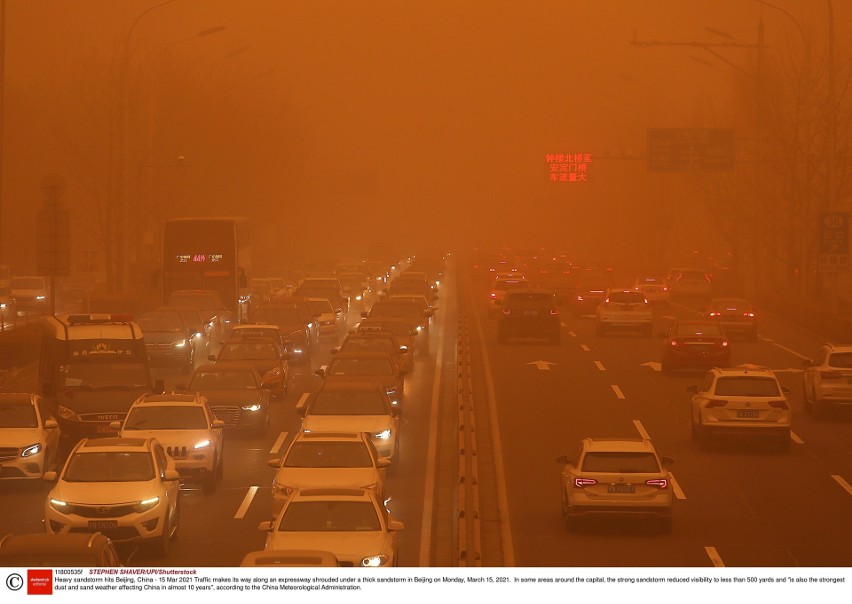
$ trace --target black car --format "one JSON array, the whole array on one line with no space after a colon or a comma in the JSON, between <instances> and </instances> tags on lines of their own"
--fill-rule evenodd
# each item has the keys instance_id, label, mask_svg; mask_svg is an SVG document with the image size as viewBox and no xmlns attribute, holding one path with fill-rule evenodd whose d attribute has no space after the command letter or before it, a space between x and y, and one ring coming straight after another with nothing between
<instances>
[{"instance_id":1,"label":"black car","mask_svg":"<svg viewBox=\"0 0 852 604\"><path fill-rule=\"evenodd\" d=\"M545 338L555 345L561 342L561 327L556 296L552 292L532 290L507 292L498 315L497 336L499 343L507 343L512 338Z\"/></svg>"},{"instance_id":2,"label":"black car","mask_svg":"<svg viewBox=\"0 0 852 604\"><path fill-rule=\"evenodd\" d=\"M145 338L145 344L149 360L152 367L162 366L179 368L189 374L194 368L196 353L196 331L189 326L180 312L172 310L145 311L135 319Z\"/></svg>"},{"instance_id":3,"label":"black car","mask_svg":"<svg viewBox=\"0 0 852 604\"><path fill-rule=\"evenodd\" d=\"M252 323L277 325L285 341L287 352L293 362L309 363L313 346L317 340L314 336L314 332L318 333L318 323L310 313L309 307L306 301L302 304L293 302L268 304L261 307L254 312Z\"/></svg>"},{"instance_id":4,"label":"black car","mask_svg":"<svg viewBox=\"0 0 852 604\"><path fill-rule=\"evenodd\" d=\"M725 333L719 325L713 321L691 320L682 320L674 323L667 332L662 334L665 338L663 345L661 364L661 370L667 373L675 369L708 369L714 367L726 367L730 366L731 352L728 340Z\"/></svg>"},{"instance_id":5,"label":"black car","mask_svg":"<svg viewBox=\"0 0 852 604\"><path fill-rule=\"evenodd\" d=\"M216 417L224 422L226 428L242 428L251 429L260 434L264 434L269 425L269 411L270 391L262 386L261 378L253 364L249 362L229 362L221 361L214 364L198 366L187 386L178 386L178 391L197 392L207 398L208 405Z\"/></svg>"}]
</instances>

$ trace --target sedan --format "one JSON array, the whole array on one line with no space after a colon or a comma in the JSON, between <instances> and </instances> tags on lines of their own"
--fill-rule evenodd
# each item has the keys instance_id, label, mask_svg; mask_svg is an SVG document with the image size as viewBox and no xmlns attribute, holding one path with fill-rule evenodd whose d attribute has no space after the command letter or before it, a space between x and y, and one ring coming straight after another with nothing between
<instances>
[{"instance_id":1,"label":"sedan","mask_svg":"<svg viewBox=\"0 0 852 604\"><path fill-rule=\"evenodd\" d=\"M705 321L677 321L661 336L665 338L662 351L661 370L666 373L676 369L702 369L717 366L726 366L730 364L731 354L728 339L720 326L713 322Z\"/></svg>"},{"instance_id":2,"label":"sedan","mask_svg":"<svg viewBox=\"0 0 852 604\"><path fill-rule=\"evenodd\" d=\"M748 339L753 340L757 338L757 319L755 310L747 300L734 298L715 298L709 304L706 311L706 316L721 326L727 334L742 334Z\"/></svg>"},{"instance_id":3,"label":"sedan","mask_svg":"<svg viewBox=\"0 0 852 604\"><path fill-rule=\"evenodd\" d=\"M290 374L287 360L288 356L283 347L277 342L264 337L257 338L247 337L231 338L223 344L218 357L212 356L208 358L212 361L233 361L251 363L261 376L262 387L268 389L278 398L283 398L289 391L289 385L292 378Z\"/></svg>"},{"instance_id":4,"label":"sedan","mask_svg":"<svg viewBox=\"0 0 852 604\"><path fill-rule=\"evenodd\" d=\"M188 386L178 386L178 390L196 392L204 396L217 419L223 420L226 428L249 428L263 435L269 425L269 390L262 386L260 376L252 364L241 362L220 362L213 365L204 365L197 368L193 374Z\"/></svg>"},{"instance_id":5,"label":"sedan","mask_svg":"<svg viewBox=\"0 0 852 604\"><path fill-rule=\"evenodd\" d=\"M265 550L297 549L318 549L331 552L336 556L341 566L354 567L389 567L398 565L397 532L404 529L403 523L392 519L372 489L332 489L299 490L288 500L275 520L260 523L259 529L267 532Z\"/></svg>"}]
</instances>

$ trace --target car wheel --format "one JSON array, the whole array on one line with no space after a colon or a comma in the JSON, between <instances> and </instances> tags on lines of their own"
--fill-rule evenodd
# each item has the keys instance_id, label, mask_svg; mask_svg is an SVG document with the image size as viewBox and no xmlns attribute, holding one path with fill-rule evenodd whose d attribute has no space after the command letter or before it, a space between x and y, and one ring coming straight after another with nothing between
<instances>
[{"instance_id":1,"label":"car wheel","mask_svg":"<svg viewBox=\"0 0 852 604\"><path fill-rule=\"evenodd\" d=\"M569 507L564 515L565 527L567 531L575 531L578 527L579 520L576 516L572 514Z\"/></svg>"},{"instance_id":2,"label":"car wheel","mask_svg":"<svg viewBox=\"0 0 852 604\"><path fill-rule=\"evenodd\" d=\"M157 538L153 545L154 553L157 557L165 557L169 554L171 542L171 516L167 511L164 521L163 530L161 536Z\"/></svg>"},{"instance_id":3,"label":"car wheel","mask_svg":"<svg viewBox=\"0 0 852 604\"><path fill-rule=\"evenodd\" d=\"M804 409L805 413L809 415L813 415L814 411L814 403L812 399L808 395L808 390L807 386L803 386L803 401Z\"/></svg>"},{"instance_id":4,"label":"car wheel","mask_svg":"<svg viewBox=\"0 0 852 604\"><path fill-rule=\"evenodd\" d=\"M220 452L215 470L216 480L221 481L224 476L224 461L223 452Z\"/></svg>"},{"instance_id":5,"label":"car wheel","mask_svg":"<svg viewBox=\"0 0 852 604\"><path fill-rule=\"evenodd\" d=\"M218 453L214 451L214 465L209 472L206 473L203 478L202 485L203 492L207 494L211 494L216 492L218 477L218 469L220 465L220 462Z\"/></svg>"}]
</instances>

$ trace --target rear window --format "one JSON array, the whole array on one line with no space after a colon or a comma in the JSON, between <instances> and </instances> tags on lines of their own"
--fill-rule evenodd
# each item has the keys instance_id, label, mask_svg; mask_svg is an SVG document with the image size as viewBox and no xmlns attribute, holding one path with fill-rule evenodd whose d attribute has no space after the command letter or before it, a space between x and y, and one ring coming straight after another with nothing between
<instances>
[{"instance_id":1,"label":"rear window","mask_svg":"<svg viewBox=\"0 0 852 604\"><path fill-rule=\"evenodd\" d=\"M582 465L583 472L628 473L654 473L659 472L660 468L654 455L650 453L640 452L590 452L585 455Z\"/></svg>"},{"instance_id":2,"label":"rear window","mask_svg":"<svg viewBox=\"0 0 852 604\"><path fill-rule=\"evenodd\" d=\"M549 293L519 292L515 292L506 295L505 306L518 305L543 306L550 307L556 305L555 296Z\"/></svg>"},{"instance_id":3,"label":"rear window","mask_svg":"<svg viewBox=\"0 0 852 604\"><path fill-rule=\"evenodd\" d=\"M640 293L636 292L614 292L609 295L610 302L620 304L645 304L645 297Z\"/></svg>"},{"instance_id":4,"label":"rear window","mask_svg":"<svg viewBox=\"0 0 852 604\"><path fill-rule=\"evenodd\" d=\"M829 366L833 367L842 368L852 368L852 353L845 352L847 353L832 353L829 357Z\"/></svg>"},{"instance_id":5,"label":"rear window","mask_svg":"<svg viewBox=\"0 0 852 604\"><path fill-rule=\"evenodd\" d=\"M676 336L698 336L702 335L715 337L723 335L720 327L714 324L679 324L676 329Z\"/></svg>"},{"instance_id":6,"label":"rear window","mask_svg":"<svg viewBox=\"0 0 852 604\"><path fill-rule=\"evenodd\" d=\"M733 376L731 377L721 377L716 381L715 394L719 396L729 396L772 397L782 396L777 381L773 378L769 377L749 376Z\"/></svg>"}]
</instances>

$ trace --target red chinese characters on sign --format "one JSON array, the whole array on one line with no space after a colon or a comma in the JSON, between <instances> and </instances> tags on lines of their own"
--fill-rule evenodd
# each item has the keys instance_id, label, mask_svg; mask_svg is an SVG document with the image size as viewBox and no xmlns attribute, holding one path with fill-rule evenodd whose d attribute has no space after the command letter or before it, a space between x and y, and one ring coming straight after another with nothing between
<instances>
[{"instance_id":1,"label":"red chinese characters on sign","mask_svg":"<svg viewBox=\"0 0 852 604\"><path fill-rule=\"evenodd\" d=\"M593 161L590 153L560 153L558 154L546 154L546 161L549 165L549 180L552 182L586 182L588 178L589 164Z\"/></svg>"}]
</instances>

